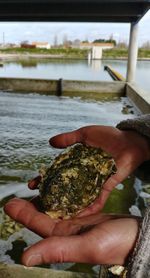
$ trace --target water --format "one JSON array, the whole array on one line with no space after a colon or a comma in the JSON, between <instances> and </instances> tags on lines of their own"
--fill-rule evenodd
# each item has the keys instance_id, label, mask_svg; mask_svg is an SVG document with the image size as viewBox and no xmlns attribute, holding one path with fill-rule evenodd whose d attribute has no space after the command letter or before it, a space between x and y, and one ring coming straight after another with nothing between
<instances>
[{"instance_id":1,"label":"water","mask_svg":"<svg viewBox=\"0 0 150 278\"><path fill-rule=\"evenodd\" d=\"M0 110L0 179L0 184L14 182L22 182L35 175L42 162L49 162L50 157L57 153L58 151L48 146L48 138L59 133L68 131L79 128L86 125L98 124L115 125L121 120L127 118L127 115L125 115L121 112L125 99L108 102L97 102L83 101L79 98L73 98L63 97L59 98L54 96L43 96L35 94L20 94L4 93L0 92L0 101L1 105ZM128 117L134 117L131 113Z\"/></svg>"},{"instance_id":2,"label":"water","mask_svg":"<svg viewBox=\"0 0 150 278\"><path fill-rule=\"evenodd\" d=\"M135 81L137 83L139 87L149 92L150 90L150 81L149 77L150 73L150 61L138 61L137 64L136 74ZM114 69L120 73L125 77L126 77L126 75L127 61L113 60L115 61L108 61L108 62Z\"/></svg>"},{"instance_id":3,"label":"water","mask_svg":"<svg viewBox=\"0 0 150 278\"><path fill-rule=\"evenodd\" d=\"M89 65L87 60L66 60L62 59L58 60L59 59L51 60L47 59L43 60L35 60L37 59L31 60L32 59L24 61L18 62L12 62L6 63L3 65L5 66L0 69L0 76L7 77L20 77L31 78L29 77L36 78L57 79L61 78L65 79L82 80L106 80L111 81L111 77L103 70L103 66L100 61L96 61L92 62L93 63Z\"/></svg>"},{"instance_id":4,"label":"water","mask_svg":"<svg viewBox=\"0 0 150 278\"><path fill-rule=\"evenodd\" d=\"M27 188L27 181L37 175L42 163L49 164L53 156L61 151L48 146L48 139L56 134L77 129L83 126L99 124L97 125L110 125L115 126L118 122L127 118L132 118L137 114L123 114L123 106L125 106L127 102L126 98L105 102L101 101L97 102L88 101L84 101L79 98L48 96L33 94L6 93L0 92L0 101L1 105L0 110L0 199L1 199L14 195L21 197L28 197L33 195L34 193Z\"/></svg>"},{"instance_id":5,"label":"water","mask_svg":"<svg viewBox=\"0 0 150 278\"><path fill-rule=\"evenodd\" d=\"M111 81L112 80L108 73L104 69L104 65L111 65L115 70L119 72L126 78L127 61L119 60L91 61L89 64L87 60L63 60L65 59L57 60L51 60L47 59L43 60L30 59L28 60L23 60L20 62L8 62L4 64L4 67L0 68L0 77L15 77L34 78L57 79L61 78L71 80L69 79L76 80L85 80L102 81L102 80ZM137 65L136 80L137 84L142 88L149 91L150 85L149 73L150 71L150 61L138 61Z\"/></svg>"},{"instance_id":6,"label":"water","mask_svg":"<svg viewBox=\"0 0 150 278\"><path fill-rule=\"evenodd\" d=\"M79 98L60 97L52 96L47 96L35 94L19 94L4 92L0 92L0 206L3 206L6 201L14 196L28 198L38 193L31 191L27 188L27 183L28 179L32 178L38 174L38 170L42 163L49 163L52 157L61 151L49 147L48 142L49 138L59 133L73 130L83 126L96 124L111 125L115 126L118 122L127 118L132 118L137 114L123 114L122 109L127 101L125 98L106 102L83 101ZM24 229L19 232L15 232L6 240L0 240L0 261L11 263L20 263L20 259L23 248L39 240L36 236L27 229ZM135 203L135 192L133 192L133 179L125 187L125 191L118 190L117 193L120 199L120 207L118 207L119 202L115 201L118 210L122 209L122 204L124 204L124 211L129 212L128 207ZM79 268L79 271L87 270L93 272L93 268L86 265ZM65 264L60 267L63 269L71 269L72 265ZM24 240L19 250L17 248L20 237ZM59 269L60 265L53 265L50 267ZM16 253L17 258L13 258ZM130 199L128 196L130 191ZM112 201L114 206L114 198ZM0 218L2 216L0 210ZM76 265L76 271L78 268ZM19 242L19 247L21 243ZM12 258L10 252L13 256Z\"/></svg>"}]
</instances>

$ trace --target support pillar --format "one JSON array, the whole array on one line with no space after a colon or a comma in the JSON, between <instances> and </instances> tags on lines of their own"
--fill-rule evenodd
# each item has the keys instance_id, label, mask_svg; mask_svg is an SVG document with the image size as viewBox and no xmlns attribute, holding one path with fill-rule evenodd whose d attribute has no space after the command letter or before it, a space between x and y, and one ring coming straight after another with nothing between
<instances>
[{"instance_id":1,"label":"support pillar","mask_svg":"<svg viewBox=\"0 0 150 278\"><path fill-rule=\"evenodd\" d=\"M102 47L97 46L93 46L92 49L92 60L101 60L102 58Z\"/></svg>"},{"instance_id":2,"label":"support pillar","mask_svg":"<svg viewBox=\"0 0 150 278\"><path fill-rule=\"evenodd\" d=\"M131 82L131 83L135 81L136 68L138 52L138 23L131 23L130 32L129 48L128 53L128 61L127 72L127 76L126 78L127 82Z\"/></svg>"}]
</instances>

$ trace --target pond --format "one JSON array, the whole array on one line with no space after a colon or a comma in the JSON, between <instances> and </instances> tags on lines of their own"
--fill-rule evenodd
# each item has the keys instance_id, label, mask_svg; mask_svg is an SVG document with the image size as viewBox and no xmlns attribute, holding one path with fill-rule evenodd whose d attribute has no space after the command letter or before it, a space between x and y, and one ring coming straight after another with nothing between
<instances>
[{"instance_id":1,"label":"pond","mask_svg":"<svg viewBox=\"0 0 150 278\"><path fill-rule=\"evenodd\" d=\"M0 68L0 77L17 77L30 78L53 79L58 79L62 78L64 79L98 81L110 81L112 80L108 73L104 69L105 64L111 66L125 77L126 77L127 61L123 60L95 60L88 62L88 60L56 59L33 59L29 58L21 61L15 61L5 62L3 67ZM139 86L149 92L150 84L149 74L150 72L150 61L138 61L137 65L136 76L136 81Z\"/></svg>"},{"instance_id":2,"label":"pond","mask_svg":"<svg viewBox=\"0 0 150 278\"><path fill-rule=\"evenodd\" d=\"M34 94L21 94L17 93L0 92L0 182L0 206L2 207L7 200L15 196L26 198L32 198L37 192L30 191L27 187L27 181L36 176L42 163L48 164L54 156L61 151L48 146L48 139L56 134L68 131L89 125L111 125L115 126L119 121L129 118L133 118L138 114L132 105L124 98L118 99L111 101L87 101L77 98L49 96ZM14 234L7 232L0 242L0 261L11 263L20 263L20 255L24 248L39 240L37 236L25 228L20 231L18 227L13 224ZM105 208L105 211L129 213L129 208L137 202L137 196L135 190L135 186L137 182L133 176L125 181L121 188L115 190ZM59 268L93 272L93 266L83 265L78 266L70 265L52 265L51 268ZM3 213L1 208L1 223L10 223L10 220ZM124 114L124 107L129 107L127 114ZM15 256L11 254L18 254L19 251L19 255ZM120 190L123 186L125 190ZM19 241L19 250L18 247L18 239Z\"/></svg>"},{"instance_id":3,"label":"pond","mask_svg":"<svg viewBox=\"0 0 150 278\"><path fill-rule=\"evenodd\" d=\"M86 125L98 124L111 125L116 125L119 121L127 118L128 117L134 117L134 114L123 114L122 111L126 99L117 100L104 102L84 101L79 98L60 97L50 96L46 96L35 94L24 94L6 93L0 92L0 99L1 106L0 111L0 148L1 152L0 165L0 183L12 181L22 182L27 180L36 174L36 172L42 162L49 162L50 157L59 151L48 146L48 139L55 134L68 131L79 128Z\"/></svg>"}]
</instances>

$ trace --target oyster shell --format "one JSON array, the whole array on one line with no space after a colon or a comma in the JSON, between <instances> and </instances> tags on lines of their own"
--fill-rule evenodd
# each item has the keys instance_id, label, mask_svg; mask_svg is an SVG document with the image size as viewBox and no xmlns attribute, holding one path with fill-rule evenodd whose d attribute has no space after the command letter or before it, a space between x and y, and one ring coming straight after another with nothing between
<instances>
[{"instance_id":1,"label":"oyster shell","mask_svg":"<svg viewBox=\"0 0 150 278\"><path fill-rule=\"evenodd\" d=\"M74 216L78 213L84 208L88 206L99 196L101 189L102 185L108 178L108 177L116 172L115 162L110 155L98 148L87 146L81 144L77 144L68 149L64 152L57 156L49 167L43 172L42 176L42 180L39 185L40 199L42 210L46 213L52 218L61 218L66 219Z\"/></svg>"}]
</instances>

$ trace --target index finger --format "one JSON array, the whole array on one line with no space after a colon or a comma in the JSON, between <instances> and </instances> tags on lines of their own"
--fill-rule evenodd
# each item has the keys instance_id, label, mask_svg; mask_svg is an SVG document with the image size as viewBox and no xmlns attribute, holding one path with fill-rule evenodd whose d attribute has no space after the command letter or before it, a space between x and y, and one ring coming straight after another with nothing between
<instances>
[{"instance_id":1,"label":"index finger","mask_svg":"<svg viewBox=\"0 0 150 278\"><path fill-rule=\"evenodd\" d=\"M12 218L25 226L34 232L43 237L47 237L53 234L53 230L55 229L55 226L58 221L56 221L52 220L49 216L41 212L39 212L33 204L27 201L22 199L14 198L15 199L11 199L5 206L4 209L7 214Z\"/></svg>"}]
</instances>

